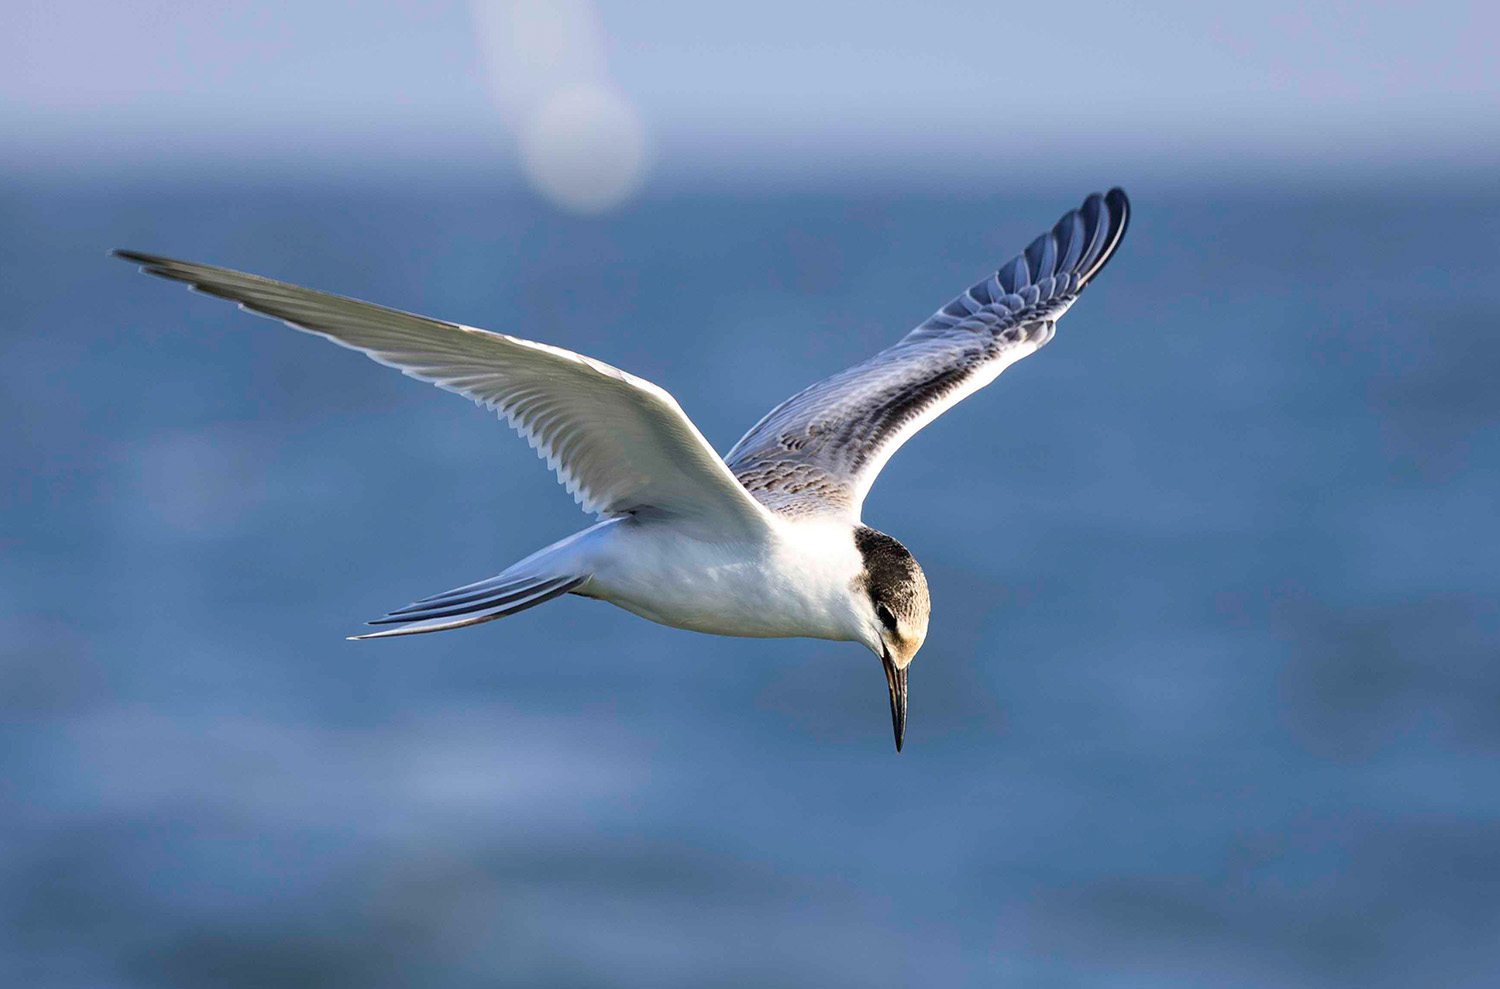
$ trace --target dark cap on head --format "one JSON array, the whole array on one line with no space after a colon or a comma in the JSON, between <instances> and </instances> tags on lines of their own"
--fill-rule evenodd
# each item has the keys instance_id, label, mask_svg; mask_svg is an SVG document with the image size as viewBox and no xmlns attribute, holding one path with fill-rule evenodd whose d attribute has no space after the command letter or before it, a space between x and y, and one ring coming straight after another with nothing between
<instances>
[{"instance_id":1,"label":"dark cap on head","mask_svg":"<svg viewBox=\"0 0 1500 989\"><path fill-rule=\"evenodd\" d=\"M903 633L925 638L930 605L927 583L921 567L907 549L893 537L863 525L854 530L855 544L865 562L861 579L873 604L878 607L884 605L899 622Z\"/></svg>"},{"instance_id":2,"label":"dark cap on head","mask_svg":"<svg viewBox=\"0 0 1500 989\"><path fill-rule=\"evenodd\" d=\"M880 625L881 658L889 688L891 712L897 751L902 747L907 716L907 688L909 663L924 641L928 626L930 602L925 576L916 561L901 543L888 535L867 527L857 527L854 532L855 544L864 562L857 581L868 596Z\"/></svg>"}]
</instances>

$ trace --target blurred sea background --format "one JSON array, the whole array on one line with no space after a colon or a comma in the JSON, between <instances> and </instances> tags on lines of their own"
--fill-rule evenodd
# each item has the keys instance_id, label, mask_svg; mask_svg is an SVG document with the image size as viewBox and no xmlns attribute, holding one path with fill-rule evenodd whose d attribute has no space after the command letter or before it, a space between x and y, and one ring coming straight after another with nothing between
<instances>
[{"instance_id":1,"label":"blurred sea background","mask_svg":"<svg viewBox=\"0 0 1500 989\"><path fill-rule=\"evenodd\" d=\"M913 7L763 3L755 11L671 3L121 5L22 2L0 55L0 832L0 982L24 987L543 986L1483 987L1500 981L1500 189L1500 98L1488 5L1265 4L1239 13L1171 2L1058 13L981 3ZM927 569L934 627L914 667L907 751L894 755L880 665L855 644L701 637L572 597L477 629L377 643L344 642L363 622L414 598L485 576L587 522L523 443L475 407L319 341L139 274L104 254L118 246L201 260L553 343L617 365L667 387L720 450L786 395L881 348L1017 251L1089 192L1121 183L1136 207L1125 246L1048 345L897 453L866 502L865 521L902 539Z\"/></svg>"}]
</instances>

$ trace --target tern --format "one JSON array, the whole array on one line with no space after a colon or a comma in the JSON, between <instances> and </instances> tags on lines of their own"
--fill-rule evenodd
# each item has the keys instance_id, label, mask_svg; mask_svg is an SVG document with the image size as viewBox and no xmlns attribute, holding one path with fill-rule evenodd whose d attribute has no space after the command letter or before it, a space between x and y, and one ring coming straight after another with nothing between
<instances>
[{"instance_id":1,"label":"tern","mask_svg":"<svg viewBox=\"0 0 1500 989\"><path fill-rule=\"evenodd\" d=\"M663 625L726 636L815 638L862 643L882 661L898 753L905 738L909 665L929 632L930 598L923 570L899 540L862 524L861 507L877 475L896 450L926 424L1053 339L1055 324L1117 250L1128 226L1129 202L1121 188L1090 196L995 273L971 286L892 346L782 401L721 458L668 392L627 372L562 348L304 288L237 271L125 250L112 252L151 274L178 281L343 346L493 410L534 448L596 523L533 554L495 576L420 600L368 624L393 627L353 638L379 638L448 630L496 620L567 594L599 599Z\"/></svg>"}]
</instances>

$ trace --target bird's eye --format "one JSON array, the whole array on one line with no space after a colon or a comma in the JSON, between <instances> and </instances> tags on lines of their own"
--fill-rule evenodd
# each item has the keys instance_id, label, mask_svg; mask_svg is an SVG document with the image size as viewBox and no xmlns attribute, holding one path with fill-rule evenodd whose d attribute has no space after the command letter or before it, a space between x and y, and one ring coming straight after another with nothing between
<instances>
[{"instance_id":1,"label":"bird's eye","mask_svg":"<svg viewBox=\"0 0 1500 989\"><path fill-rule=\"evenodd\" d=\"M897 619L889 608L883 604L879 604L876 609L878 617L887 630L892 632L896 631L897 625Z\"/></svg>"}]
</instances>

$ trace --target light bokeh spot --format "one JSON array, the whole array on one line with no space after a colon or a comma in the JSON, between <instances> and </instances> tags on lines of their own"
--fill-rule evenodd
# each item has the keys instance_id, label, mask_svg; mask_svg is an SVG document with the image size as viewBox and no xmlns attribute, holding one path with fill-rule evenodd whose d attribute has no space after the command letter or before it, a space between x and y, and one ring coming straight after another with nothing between
<instances>
[{"instance_id":1,"label":"light bokeh spot","mask_svg":"<svg viewBox=\"0 0 1500 989\"><path fill-rule=\"evenodd\" d=\"M626 202L642 185L647 159L645 130L635 109L619 93L596 85L580 84L553 93L522 121L519 136L522 165L529 184L551 201L569 210L585 213L603 212Z\"/></svg>"},{"instance_id":2,"label":"light bokeh spot","mask_svg":"<svg viewBox=\"0 0 1500 989\"><path fill-rule=\"evenodd\" d=\"M591 0L472 0L476 40L484 56L493 102L516 135L523 173L534 190L559 207L579 213L599 213L623 204L642 186L648 159L646 129L634 104L610 78L599 12Z\"/></svg>"}]
</instances>

